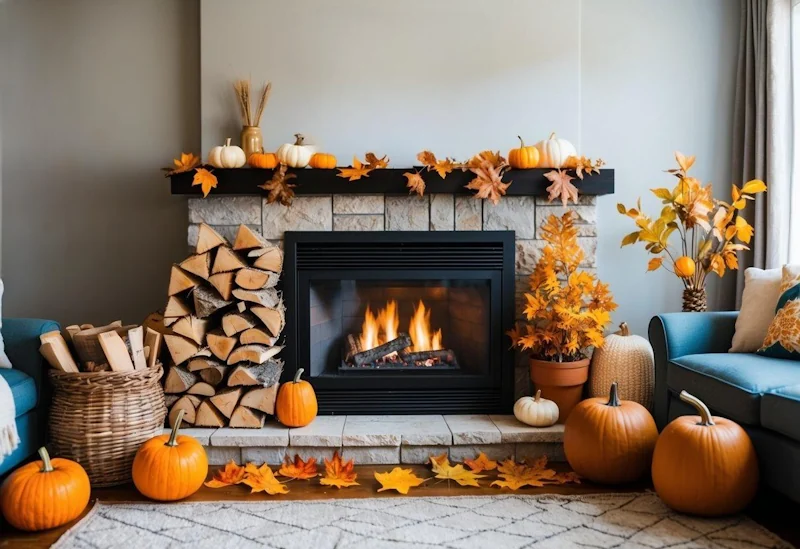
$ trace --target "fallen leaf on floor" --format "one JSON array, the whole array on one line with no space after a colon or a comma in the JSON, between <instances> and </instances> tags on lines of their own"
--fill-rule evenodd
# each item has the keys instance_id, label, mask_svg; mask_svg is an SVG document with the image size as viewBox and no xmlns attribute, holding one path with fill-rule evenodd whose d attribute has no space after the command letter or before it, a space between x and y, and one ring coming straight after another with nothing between
<instances>
[{"instance_id":1,"label":"fallen leaf on floor","mask_svg":"<svg viewBox=\"0 0 800 549\"><path fill-rule=\"evenodd\" d=\"M375 154L371 152L367 152L365 156L365 160L367 165L370 169L382 169L388 167L389 159L385 154L382 158L378 158Z\"/></svg>"},{"instance_id":2,"label":"fallen leaf on floor","mask_svg":"<svg viewBox=\"0 0 800 549\"><path fill-rule=\"evenodd\" d=\"M189 171L200 164L200 158L191 153L182 153L180 158L173 159L174 167L162 168L166 172L165 176L168 177L172 175Z\"/></svg>"},{"instance_id":3,"label":"fallen leaf on floor","mask_svg":"<svg viewBox=\"0 0 800 549\"><path fill-rule=\"evenodd\" d=\"M382 473L374 472L375 479L381 484L382 488L378 489L378 492L389 490L395 490L402 494L408 494L410 488L419 486L429 479L423 479L416 476L411 469L404 469L396 467L389 472Z\"/></svg>"},{"instance_id":4,"label":"fallen leaf on floor","mask_svg":"<svg viewBox=\"0 0 800 549\"><path fill-rule=\"evenodd\" d=\"M287 456L284 463L277 473L282 476L297 480L307 480L318 476L317 464L315 458L310 458L306 461L303 461L300 456L296 454L293 463Z\"/></svg>"},{"instance_id":5,"label":"fallen leaf on floor","mask_svg":"<svg viewBox=\"0 0 800 549\"><path fill-rule=\"evenodd\" d=\"M200 185L203 193L204 199L209 194L212 188L216 188L218 183L217 177L211 172L204 168L196 168L196 172L193 178L192 186Z\"/></svg>"},{"instance_id":6,"label":"fallen leaf on floor","mask_svg":"<svg viewBox=\"0 0 800 549\"><path fill-rule=\"evenodd\" d=\"M352 459L344 463L338 452L339 451L335 451L332 460L325 459L325 476L320 479L320 484L328 486L334 486L340 489L346 487L358 485L356 481L357 475L354 471L354 462Z\"/></svg>"},{"instance_id":7,"label":"fallen leaf on floor","mask_svg":"<svg viewBox=\"0 0 800 549\"><path fill-rule=\"evenodd\" d=\"M420 197L423 196L426 186L426 184L423 178L419 172L407 172L402 175L407 178L407 186L410 190L409 193L416 192Z\"/></svg>"},{"instance_id":8,"label":"fallen leaf on floor","mask_svg":"<svg viewBox=\"0 0 800 549\"><path fill-rule=\"evenodd\" d=\"M501 478L491 483L491 485L516 490L524 486L540 487L558 482L555 480L556 474L554 470L546 468L547 459L543 458L535 461L530 465L516 463L513 459L509 459L501 463L498 467L498 476Z\"/></svg>"},{"instance_id":9,"label":"fallen leaf on floor","mask_svg":"<svg viewBox=\"0 0 800 549\"><path fill-rule=\"evenodd\" d=\"M339 172L338 176L341 177L346 178L350 181L355 181L360 179L363 177L368 177L368 174L373 170L367 165L365 165L354 156L352 166L345 168L338 168Z\"/></svg>"},{"instance_id":10,"label":"fallen leaf on floor","mask_svg":"<svg viewBox=\"0 0 800 549\"><path fill-rule=\"evenodd\" d=\"M548 172L544 175L552 184L546 188L549 194L548 200L552 202L555 199L559 198L565 208L570 200L577 204L578 200L578 189L571 182L574 178L565 171L560 169Z\"/></svg>"},{"instance_id":11,"label":"fallen leaf on floor","mask_svg":"<svg viewBox=\"0 0 800 549\"><path fill-rule=\"evenodd\" d=\"M272 470L266 463L259 467L252 463L248 463L245 468L247 477L241 482L251 487L251 493L261 492L265 492L270 495L285 494L289 491L285 484L281 483L276 479Z\"/></svg>"},{"instance_id":12,"label":"fallen leaf on floor","mask_svg":"<svg viewBox=\"0 0 800 549\"><path fill-rule=\"evenodd\" d=\"M478 479L486 477L467 470L460 464L452 465L447 457L447 453L440 456L431 456L430 460L432 465L432 469L435 474L435 479L452 480L463 486L468 486L479 487Z\"/></svg>"},{"instance_id":13,"label":"fallen leaf on floor","mask_svg":"<svg viewBox=\"0 0 800 549\"><path fill-rule=\"evenodd\" d=\"M245 467L237 465L232 459L222 468L217 470L212 479L206 482L205 485L210 488L218 488L241 483L246 476Z\"/></svg>"},{"instance_id":14,"label":"fallen leaf on floor","mask_svg":"<svg viewBox=\"0 0 800 549\"><path fill-rule=\"evenodd\" d=\"M485 471L495 470L498 466L497 462L488 458L485 453L481 452L475 459L465 459L464 463L472 472L479 473Z\"/></svg>"}]
</instances>

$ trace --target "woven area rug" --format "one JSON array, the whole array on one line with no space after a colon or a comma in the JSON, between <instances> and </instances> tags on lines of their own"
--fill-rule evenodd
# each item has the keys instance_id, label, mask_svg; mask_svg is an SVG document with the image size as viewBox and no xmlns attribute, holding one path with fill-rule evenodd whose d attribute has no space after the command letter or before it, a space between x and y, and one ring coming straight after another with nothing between
<instances>
[{"instance_id":1,"label":"woven area rug","mask_svg":"<svg viewBox=\"0 0 800 549\"><path fill-rule=\"evenodd\" d=\"M550 495L518 495L382 498L299 501L266 501L262 503L211 502L172 504L98 504L88 516L62 537L55 547L60 549L122 547L256 548L307 549L343 548L352 549L390 549L436 547L466 549L608 547L632 549L675 548L784 548L790 546L746 517L699 519L673 513L652 493L568 496Z\"/></svg>"}]
</instances>

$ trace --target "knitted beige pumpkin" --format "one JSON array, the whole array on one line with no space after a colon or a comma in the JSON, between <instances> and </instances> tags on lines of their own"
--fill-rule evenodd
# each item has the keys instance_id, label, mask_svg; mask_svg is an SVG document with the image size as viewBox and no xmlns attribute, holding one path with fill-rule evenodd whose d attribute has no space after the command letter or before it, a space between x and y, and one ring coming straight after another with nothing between
<instances>
[{"instance_id":1,"label":"knitted beige pumpkin","mask_svg":"<svg viewBox=\"0 0 800 549\"><path fill-rule=\"evenodd\" d=\"M654 357L652 348L648 340L638 335L631 335L627 324L623 322L618 332L607 336L602 348L595 349L592 358L588 386L591 397L607 396L608 387L614 382L618 383L621 399L634 401L652 410L654 383Z\"/></svg>"}]
</instances>

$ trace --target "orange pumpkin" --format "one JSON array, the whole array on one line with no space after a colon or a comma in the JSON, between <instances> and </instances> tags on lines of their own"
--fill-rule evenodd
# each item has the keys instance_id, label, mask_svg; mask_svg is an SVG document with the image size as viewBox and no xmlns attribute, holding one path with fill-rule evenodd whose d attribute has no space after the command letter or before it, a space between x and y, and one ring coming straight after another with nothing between
<instances>
[{"instance_id":1,"label":"orange pumpkin","mask_svg":"<svg viewBox=\"0 0 800 549\"><path fill-rule=\"evenodd\" d=\"M194 437L177 434L184 415L184 410L180 410L170 434L155 436L141 445L133 461L132 475L135 486L142 494L154 500L165 501L180 500L193 494L201 487L207 476L208 468L207 456L203 447Z\"/></svg>"},{"instance_id":2,"label":"orange pumpkin","mask_svg":"<svg viewBox=\"0 0 800 549\"><path fill-rule=\"evenodd\" d=\"M283 384L278 393L275 407L277 419L284 425L291 427L302 427L311 423L316 416L318 411L317 401L313 387L309 382L300 379L304 370L300 368L296 374L294 380Z\"/></svg>"},{"instance_id":3,"label":"orange pumpkin","mask_svg":"<svg viewBox=\"0 0 800 549\"><path fill-rule=\"evenodd\" d=\"M79 517L89 502L90 494L90 481L84 469L76 462L61 458L51 459L43 446L38 452L42 460L29 463L17 469L4 481L0 491L0 506L7 521L18 530L35 531L48 529L63 525Z\"/></svg>"},{"instance_id":4,"label":"orange pumpkin","mask_svg":"<svg viewBox=\"0 0 800 549\"><path fill-rule=\"evenodd\" d=\"M334 155L327 153L318 153L313 154L310 160L309 164L311 168L324 169L333 169L336 167L337 163L336 157Z\"/></svg>"},{"instance_id":5,"label":"orange pumpkin","mask_svg":"<svg viewBox=\"0 0 800 549\"><path fill-rule=\"evenodd\" d=\"M654 420L646 408L633 401L621 401L618 397L617 384L613 382L608 399L600 397L584 400L576 406L566 421L564 435L564 448L567 460L572 468L581 476L598 483L611 484L631 482L641 479L649 469L658 434Z\"/></svg>"},{"instance_id":6,"label":"orange pumpkin","mask_svg":"<svg viewBox=\"0 0 800 549\"><path fill-rule=\"evenodd\" d=\"M261 153L252 153L248 159L248 163L251 167L265 169L273 169L277 167L278 163L277 156L273 153L265 153L262 147Z\"/></svg>"},{"instance_id":7,"label":"orange pumpkin","mask_svg":"<svg viewBox=\"0 0 800 549\"><path fill-rule=\"evenodd\" d=\"M655 449L652 465L652 479L657 493L664 503L679 512L707 516L716 516L736 513L744 509L756 494L759 480L759 471L755 450L747 433L736 423L727 419L713 416L702 401L683 390L680 394L681 400L695 407L700 416L683 416L674 420L662 431Z\"/></svg>"},{"instance_id":8,"label":"orange pumpkin","mask_svg":"<svg viewBox=\"0 0 800 549\"><path fill-rule=\"evenodd\" d=\"M508 159L511 167L515 169L528 169L535 168L539 162L539 150L534 146L526 146L519 135L520 147L510 150Z\"/></svg>"}]
</instances>

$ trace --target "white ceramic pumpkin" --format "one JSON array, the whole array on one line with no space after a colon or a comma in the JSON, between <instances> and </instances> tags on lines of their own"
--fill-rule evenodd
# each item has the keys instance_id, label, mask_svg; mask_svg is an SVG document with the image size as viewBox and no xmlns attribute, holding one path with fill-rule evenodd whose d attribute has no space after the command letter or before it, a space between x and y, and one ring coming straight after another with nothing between
<instances>
[{"instance_id":1,"label":"white ceramic pumpkin","mask_svg":"<svg viewBox=\"0 0 800 549\"><path fill-rule=\"evenodd\" d=\"M514 406L513 411L516 418L523 423L536 427L547 427L553 425L558 421L559 413L558 405L554 402L547 399L541 398L541 390L538 389L534 397L523 397L517 400Z\"/></svg>"},{"instance_id":2,"label":"white ceramic pumpkin","mask_svg":"<svg viewBox=\"0 0 800 549\"><path fill-rule=\"evenodd\" d=\"M279 162L293 168L305 168L309 163L314 151L313 147L304 145L304 136L301 134L295 134L296 139L294 144L287 143L280 146L276 153Z\"/></svg>"},{"instance_id":3,"label":"white ceramic pumpkin","mask_svg":"<svg viewBox=\"0 0 800 549\"><path fill-rule=\"evenodd\" d=\"M538 167L543 168L561 168L570 156L577 156L576 148L568 140L557 138L554 131L548 138L537 143L535 146L539 153L539 162Z\"/></svg>"},{"instance_id":4,"label":"white ceramic pumpkin","mask_svg":"<svg viewBox=\"0 0 800 549\"><path fill-rule=\"evenodd\" d=\"M209 153L208 158L208 163L214 167L219 168L238 168L245 165L246 159L244 151L239 147L231 144L231 138L227 138L225 145L213 147Z\"/></svg>"},{"instance_id":5,"label":"white ceramic pumpkin","mask_svg":"<svg viewBox=\"0 0 800 549\"><path fill-rule=\"evenodd\" d=\"M654 355L652 347L647 339L641 336L631 334L627 325L623 322L616 333L607 335L601 348L595 348L592 357L588 387L590 397L606 397L611 383L618 382L620 399L634 401L649 409L653 407L654 377Z\"/></svg>"}]
</instances>

